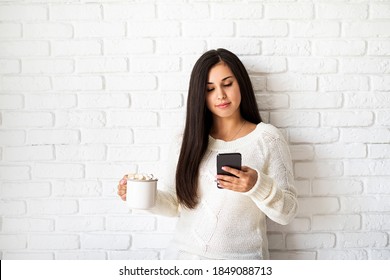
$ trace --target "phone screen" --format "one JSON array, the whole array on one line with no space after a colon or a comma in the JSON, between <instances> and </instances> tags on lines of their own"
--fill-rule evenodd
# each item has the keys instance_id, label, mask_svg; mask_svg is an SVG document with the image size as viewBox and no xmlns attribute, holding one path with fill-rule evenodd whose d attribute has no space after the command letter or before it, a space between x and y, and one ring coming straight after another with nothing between
<instances>
[{"instance_id":1,"label":"phone screen","mask_svg":"<svg viewBox=\"0 0 390 280\"><path fill-rule=\"evenodd\" d=\"M217 174L219 175L223 175L234 176L234 175L223 170L222 169L223 166L228 166L237 169L241 170L241 161L242 161L240 153L223 153L217 155Z\"/></svg>"}]
</instances>

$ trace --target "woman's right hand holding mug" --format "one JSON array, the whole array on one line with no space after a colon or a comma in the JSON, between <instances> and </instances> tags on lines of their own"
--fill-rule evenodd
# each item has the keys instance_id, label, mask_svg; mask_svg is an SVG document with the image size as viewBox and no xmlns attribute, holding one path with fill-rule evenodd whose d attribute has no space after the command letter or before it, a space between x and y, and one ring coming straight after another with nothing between
<instances>
[{"instance_id":1,"label":"woman's right hand holding mug","mask_svg":"<svg viewBox=\"0 0 390 280\"><path fill-rule=\"evenodd\" d=\"M125 175L119 182L118 187L118 191L117 193L123 201L126 201L127 185L127 179L128 175Z\"/></svg>"}]
</instances>

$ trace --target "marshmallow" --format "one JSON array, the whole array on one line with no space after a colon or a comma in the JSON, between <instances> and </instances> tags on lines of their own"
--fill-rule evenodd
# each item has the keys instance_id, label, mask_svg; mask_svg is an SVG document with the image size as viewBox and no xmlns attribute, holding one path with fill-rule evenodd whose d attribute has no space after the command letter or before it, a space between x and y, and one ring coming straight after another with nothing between
<instances>
[{"instance_id":1,"label":"marshmallow","mask_svg":"<svg viewBox=\"0 0 390 280\"><path fill-rule=\"evenodd\" d=\"M148 181L153 181L158 179L152 174L138 173L137 173L129 173L128 176L128 180Z\"/></svg>"}]
</instances>

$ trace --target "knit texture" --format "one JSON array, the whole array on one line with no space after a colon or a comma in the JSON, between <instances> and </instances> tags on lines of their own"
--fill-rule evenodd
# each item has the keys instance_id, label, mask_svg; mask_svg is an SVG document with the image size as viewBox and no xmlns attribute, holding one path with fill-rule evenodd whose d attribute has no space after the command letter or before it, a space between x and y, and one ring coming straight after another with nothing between
<instances>
[{"instance_id":1,"label":"knit texture","mask_svg":"<svg viewBox=\"0 0 390 280\"><path fill-rule=\"evenodd\" d=\"M151 211L152 213L169 216L179 216L176 230L173 241L173 245L180 250L209 258L222 259L268 259L268 245L266 233L266 221L267 217L280 224L287 224L293 219L297 212L297 201L293 175L291 158L287 144L277 128L269 124L259 123L255 130L244 137L228 142L209 137L208 148L200 166L200 174L198 184L198 193L201 201L194 210L180 207L177 200L175 188L175 171L181 144L180 140L173 145L172 155L165 178L160 181L156 205ZM250 192L242 193L217 188L215 179L216 171L216 158L218 153L231 153L238 152L242 154L242 165L255 169L258 173L258 180Z\"/></svg>"}]
</instances>

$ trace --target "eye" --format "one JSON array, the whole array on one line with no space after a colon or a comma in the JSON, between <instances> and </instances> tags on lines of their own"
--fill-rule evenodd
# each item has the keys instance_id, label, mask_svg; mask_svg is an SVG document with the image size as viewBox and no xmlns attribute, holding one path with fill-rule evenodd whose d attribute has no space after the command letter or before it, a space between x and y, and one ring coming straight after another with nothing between
<instances>
[{"instance_id":1,"label":"eye","mask_svg":"<svg viewBox=\"0 0 390 280\"><path fill-rule=\"evenodd\" d=\"M207 88L207 92L210 92L214 90L214 88Z\"/></svg>"},{"instance_id":2,"label":"eye","mask_svg":"<svg viewBox=\"0 0 390 280\"><path fill-rule=\"evenodd\" d=\"M232 82L224 85L225 87L229 87L232 86L233 83Z\"/></svg>"}]
</instances>

